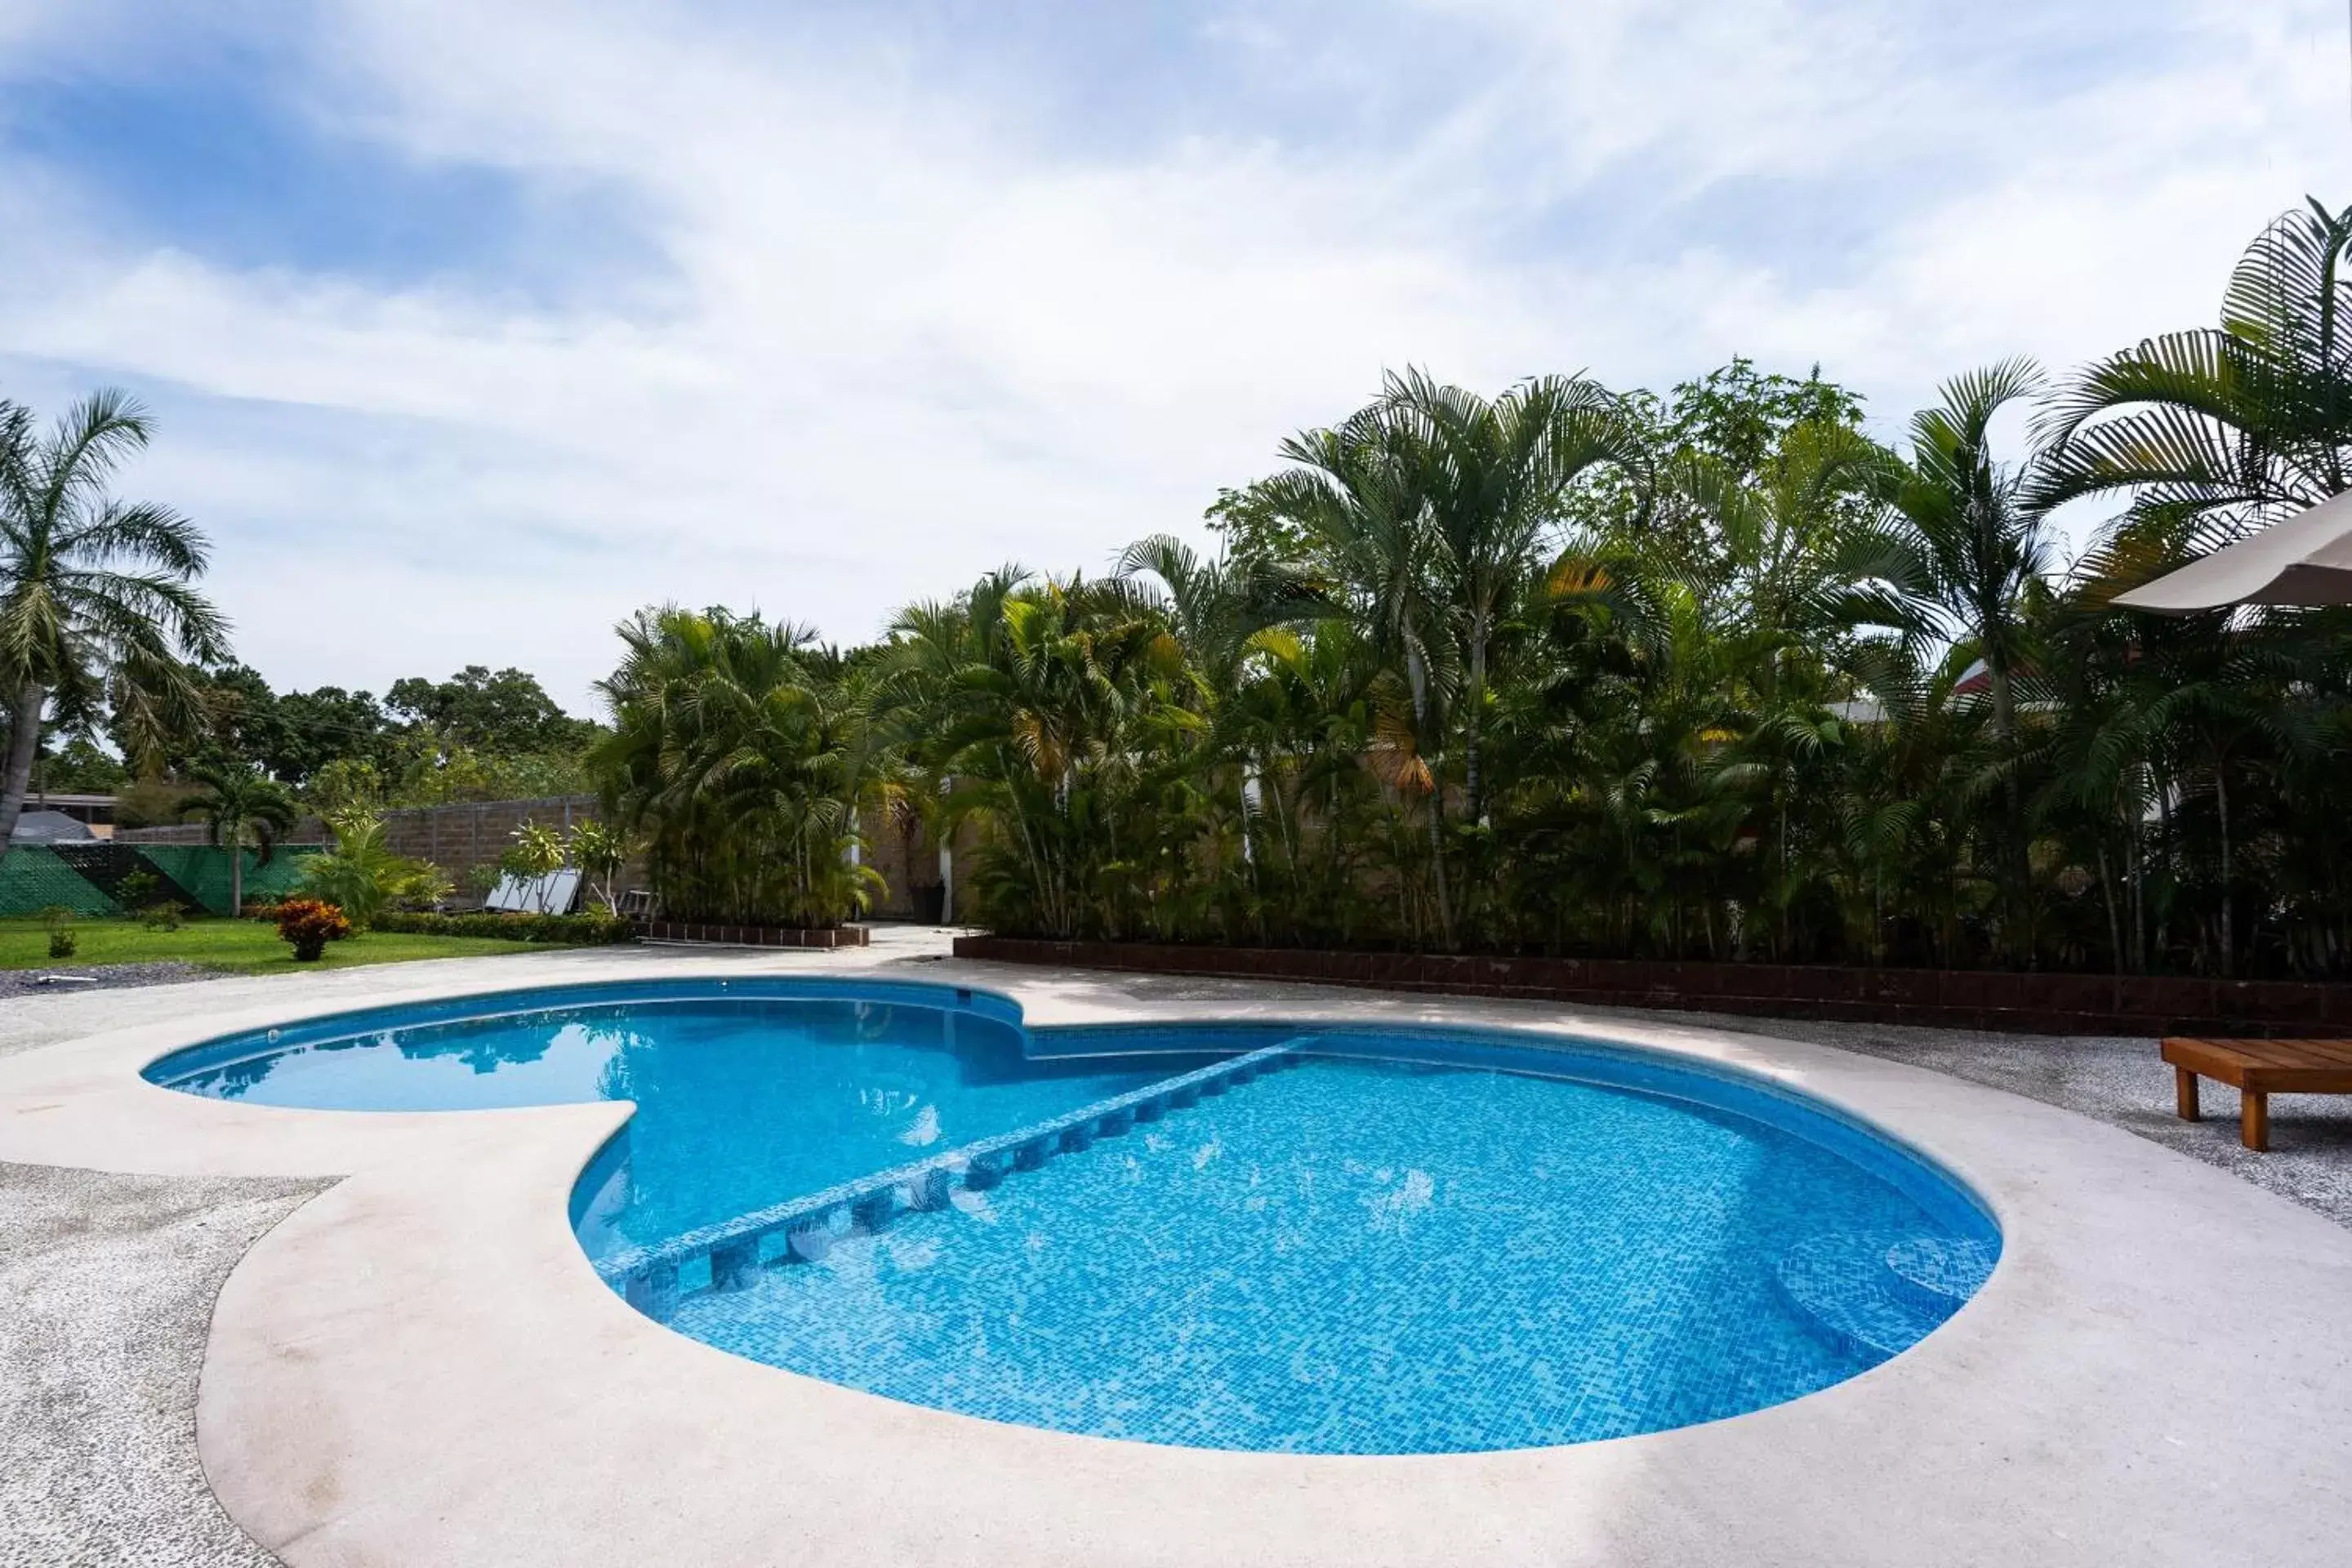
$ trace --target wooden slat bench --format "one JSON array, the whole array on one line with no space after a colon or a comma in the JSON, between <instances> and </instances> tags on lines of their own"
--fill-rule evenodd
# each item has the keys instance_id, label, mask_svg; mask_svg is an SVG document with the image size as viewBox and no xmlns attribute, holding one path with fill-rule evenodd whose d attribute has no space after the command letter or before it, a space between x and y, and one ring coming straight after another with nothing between
<instances>
[{"instance_id":1,"label":"wooden slat bench","mask_svg":"<svg viewBox=\"0 0 2352 1568\"><path fill-rule=\"evenodd\" d=\"M2274 1092L2352 1094L2352 1040L2168 1037L2161 1044L2162 1058L2175 1068L2179 1114L2183 1120L2200 1121L2199 1078L2210 1078L2241 1089L2241 1142L2250 1150L2265 1151L2269 1144L2268 1095Z\"/></svg>"}]
</instances>

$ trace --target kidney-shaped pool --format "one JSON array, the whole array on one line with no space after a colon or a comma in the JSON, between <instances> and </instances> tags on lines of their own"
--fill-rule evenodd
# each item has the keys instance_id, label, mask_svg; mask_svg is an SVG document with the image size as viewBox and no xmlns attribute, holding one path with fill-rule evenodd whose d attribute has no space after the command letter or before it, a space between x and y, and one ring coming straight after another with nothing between
<instances>
[{"instance_id":1,"label":"kidney-shaped pool","mask_svg":"<svg viewBox=\"0 0 2352 1568\"><path fill-rule=\"evenodd\" d=\"M917 1405L1071 1432L1192 1447L1334 1454L1453 1453L1581 1442L1727 1417L1818 1391L1901 1352L1952 1315L1991 1273L2000 1237L1984 1205L1932 1161L1843 1111L1753 1076L1632 1047L1497 1035L1309 1025L1161 1024L1029 1031L1006 1000L949 985L733 980L611 984L515 992L337 1016L209 1042L150 1066L150 1080L190 1094L344 1111L484 1109L596 1100L634 1101L636 1114L581 1175L571 1207L582 1245L616 1292L674 1330L751 1360Z\"/></svg>"}]
</instances>

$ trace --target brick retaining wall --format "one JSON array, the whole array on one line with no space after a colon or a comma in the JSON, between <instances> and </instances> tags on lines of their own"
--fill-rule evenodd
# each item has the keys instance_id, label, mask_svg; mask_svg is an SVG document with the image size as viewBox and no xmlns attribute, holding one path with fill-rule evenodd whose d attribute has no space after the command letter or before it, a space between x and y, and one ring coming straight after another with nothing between
<instances>
[{"instance_id":1,"label":"brick retaining wall","mask_svg":"<svg viewBox=\"0 0 2352 1568\"><path fill-rule=\"evenodd\" d=\"M819 929L740 925L655 920L635 922L640 937L646 941L764 947L830 949L870 944L866 929L856 926Z\"/></svg>"},{"instance_id":2,"label":"brick retaining wall","mask_svg":"<svg viewBox=\"0 0 2352 1568\"><path fill-rule=\"evenodd\" d=\"M2352 984L1753 964L1339 952L1140 943L1065 942L982 935L955 939L957 957L1160 973L1306 982L1425 993L1502 996L1618 1006L1978 1028L2049 1035L2352 1036Z\"/></svg>"}]
</instances>

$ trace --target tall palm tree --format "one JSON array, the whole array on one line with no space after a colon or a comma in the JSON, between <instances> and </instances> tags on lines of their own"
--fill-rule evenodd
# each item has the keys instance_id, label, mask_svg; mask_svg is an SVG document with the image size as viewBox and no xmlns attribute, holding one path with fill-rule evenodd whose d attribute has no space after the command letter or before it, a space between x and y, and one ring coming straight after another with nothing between
<instances>
[{"instance_id":1,"label":"tall palm tree","mask_svg":"<svg viewBox=\"0 0 2352 1568\"><path fill-rule=\"evenodd\" d=\"M107 484L119 465L150 440L152 424L144 411L123 393L103 390L75 405L45 437L36 432L28 409L0 402L0 689L6 691L11 724L0 769L0 857L21 814L45 724L87 729L110 706L122 732L152 742L194 710L199 694L185 661L227 657L226 620L192 585L208 565L207 542L192 523L168 507L112 500Z\"/></svg>"},{"instance_id":2,"label":"tall palm tree","mask_svg":"<svg viewBox=\"0 0 2352 1568\"><path fill-rule=\"evenodd\" d=\"M1442 944L1454 945L1454 910L1444 857L1444 813L1441 763L1455 669L1445 601L1433 568L1440 548L1431 525L1429 488L1434 465L1377 403L1336 427L1305 431L1282 443L1279 455L1294 467L1254 487L1272 513L1304 536L1311 572L1329 584L1356 621L1374 658L1402 676L1409 700L1411 731L1391 739L1410 743L1394 780L1400 787L1422 795L1432 888Z\"/></svg>"},{"instance_id":3,"label":"tall palm tree","mask_svg":"<svg viewBox=\"0 0 2352 1568\"><path fill-rule=\"evenodd\" d=\"M1538 567L1540 545L1560 519L1563 497L1589 469L1606 465L1640 476L1644 470L1644 451L1615 394L1583 377L1546 376L1521 383L1493 400L1413 370L1389 378L1378 407L1396 446L1419 457L1432 553L1429 563L1458 652L1463 717L1464 803L1471 821L1482 820L1486 811L1481 741L1489 692L1489 661L1500 622L1527 589Z\"/></svg>"},{"instance_id":4,"label":"tall palm tree","mask_svg":"<svg viewBox=\"0 0 2352 1568\"><path fill-rule=\"evenodd\" d=\"M1423 808L1441 939L1454 945L1455 914L1446 863L1445 789L1440 764L1459 734L1464 810L1474 824L1487 817L1485 753L1493 652L1505 620L1535 582L1570 489L1595 468L1609 466L1647 481L1640 434L1613 394L1580 375L1535 378L1490 399L1414 371L1386 377L1381 397L1338 428L1307 431L1284 443L1280 453L1294 468L1254 488L1253 496L1305 539L1315 569L1328 575L1365 629L1374 648L1402 673L1410 694L1418 764L1429 771Z\"/></svg>"},{"instance_id":5,"label":"tall palm tree","mask_svg":"<svg viewBox=\"0 0 2352 1568\"><path fill-rule=\"evenodd\" d=\"M278 835L291 830L299 816L294 803L284 788L250 765L203 765L190 769L190 777L204 789L185 804L182 816L199 817L208 824L210 842L227 847L230 853L231 913L242 913L243 856L249 837L258 850L260 863L268 863Z\"/></svg>"},{"instance_id":6,"label":"tall palm tree","mask_svg":"<svg viewBox=\"0 0 2352 1568\"><path fill-rule=\"evenodd\" d=\"M856 810L871 782L866 756L869 731L855 692L833 671L809 628L715 610L698 613L668 607L643 612L619 628L626 648L624 663L599 689L613 708L614 729L590 754L612 819L621 832L644 838L664 909L677 918L835 925L864 909L878 879L862 862Z\"/></svg>"},{"instance_id":7,"label":"tall palm tree","mask_svg":"<svg viewBox=\"0 0 2352 1568\"><path fill-rule=\"evenodd\" d=\"M1999 849L2008 902L2004 936L2017 957L2030 956L2026 885L2029 849L2016 772L2017 679L2031 665L2028 592L2046 580L2056 563L2043 510L2035 500L2037 478L2031 465L2002 465L1994 456L1990 426L2001 410L2039 392L2042 375L2032 362L2013 358L1947 382L1939 405L1918 413L1912 421L1910 468L1895 487L1895 504L1910 559L1898 569L1934 630L1971 645L1986 667L1993 738L2000 751L2001 785L2006 807Z\"/></svg>"}]
</instances>

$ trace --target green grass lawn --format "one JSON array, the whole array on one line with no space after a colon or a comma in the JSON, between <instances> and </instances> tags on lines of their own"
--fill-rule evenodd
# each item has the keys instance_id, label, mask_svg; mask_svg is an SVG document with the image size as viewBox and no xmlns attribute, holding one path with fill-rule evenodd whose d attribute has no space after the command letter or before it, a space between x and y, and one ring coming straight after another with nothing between
<instances>
[{"instance_id":1,"label":"green grass lawn","mask_svg":"<svg viewBox=\"0 0 2352 1568\"><path fill-rule=\"evenodd\" d=\"M273 925L262 921L222 919L189 919L176 931L151 931L131 920L83 917L73 923L79 947L72 960L49 959L46 927L36 918L0 919L0 969L69 968L97 964L177 961L236 973L270 973L429 959L547 951L545 946L496 939L381 932L363 933L331 944L316 963L298 964Z\"/></svg>"}]
</instances>

